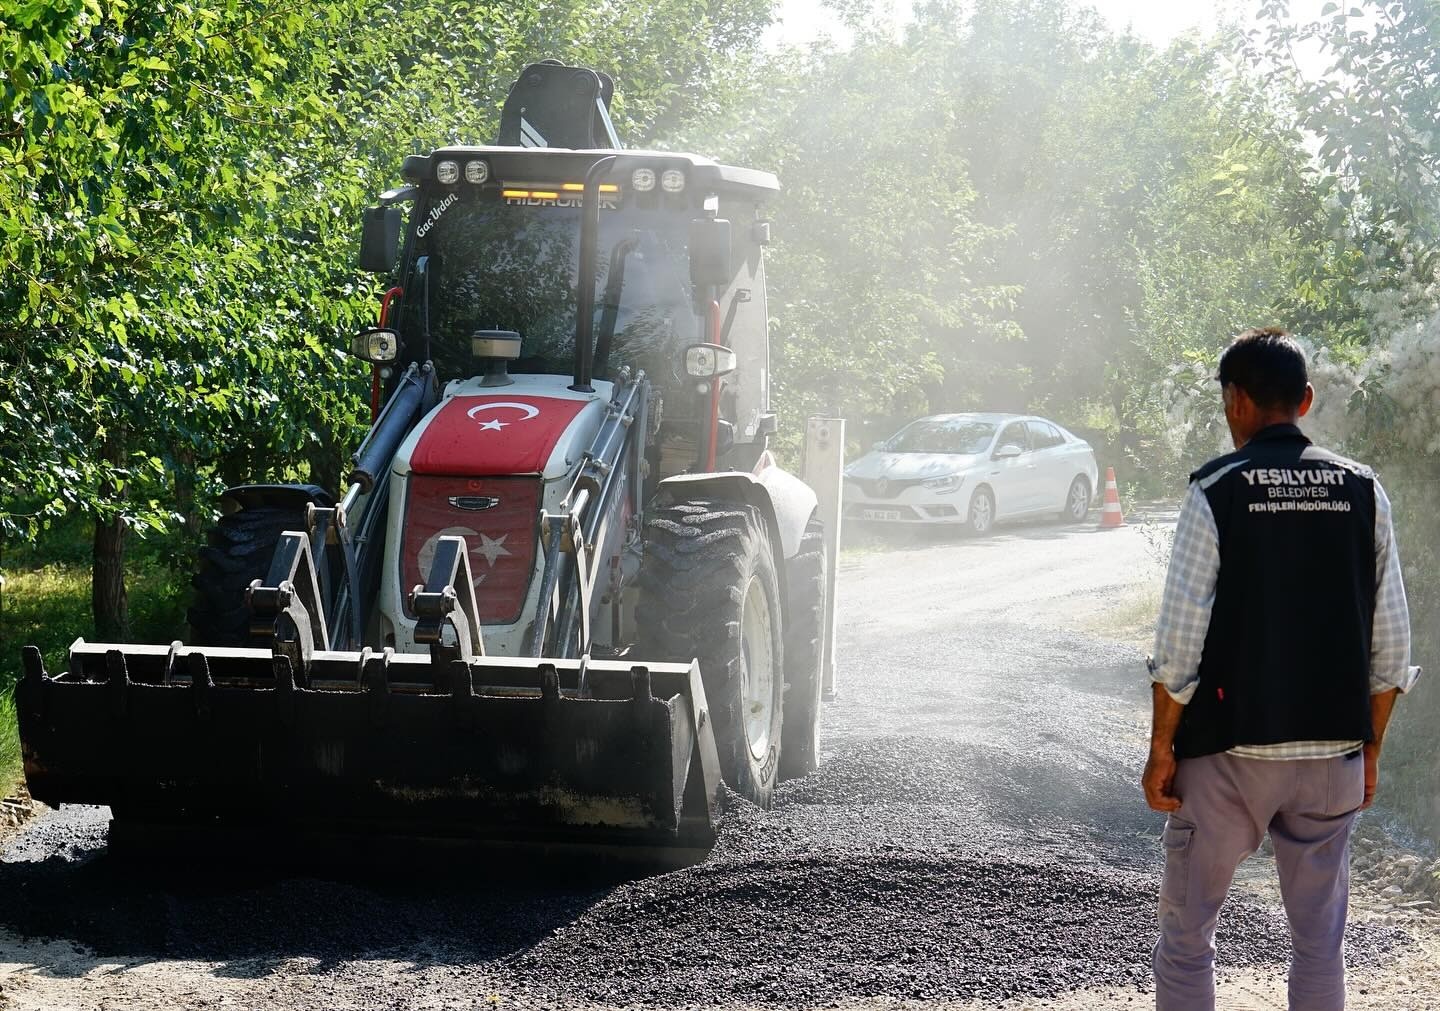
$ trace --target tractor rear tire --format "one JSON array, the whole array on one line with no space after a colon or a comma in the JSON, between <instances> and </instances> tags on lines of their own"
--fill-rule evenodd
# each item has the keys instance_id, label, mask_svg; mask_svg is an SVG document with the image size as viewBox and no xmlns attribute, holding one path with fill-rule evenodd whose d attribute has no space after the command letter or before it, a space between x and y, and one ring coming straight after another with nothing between
<instances>
[{"instance_id":1,"label":"tractor rear tire","mask_svg":"<svg viewBox=\"0 0 1440 1011\"><path fill-rule=\"evenodd\" d=\"M695 500L658 508L646 525L646 545L639 586L639 633L643 657L679 662L698 660L723 778L730 788L760 806L768 808L779 773L784 693L783 613L774 558L763 519L753 507L723 501Z\"/></svg>"},{"instance_id":2,"label":"tractor rear tire","mask_svg":"<svg viewBox=\"0 0 1440 1011\"><path fill-rule=\"evenodd\" d=\"M305 530L305 518L302 510L267 506L244 509L222 517L217 525L208 532L207 545L200 549L197 570L192 580L194 601L187 614L190 631L189 645L205 646L247 646L252 644L249 629L249 615L244 598L250 583L267 575L281 534L287 530Z\"/></svg>"},{"instance_id":3,"label":"tractor rear tire","mask_svg":"<svg viewBox=\"0 0 1440 1011\"><path fill-rule=\"evenodd\" d=\"M819 763L819 726L823 689L823 654L826 613L827 567L823 523L813 516L805 529L798 553L787 561L787 598L784 657L786 680L780 771L781 780L801 777L815 770Z\"/></svg>"}]
</instances>

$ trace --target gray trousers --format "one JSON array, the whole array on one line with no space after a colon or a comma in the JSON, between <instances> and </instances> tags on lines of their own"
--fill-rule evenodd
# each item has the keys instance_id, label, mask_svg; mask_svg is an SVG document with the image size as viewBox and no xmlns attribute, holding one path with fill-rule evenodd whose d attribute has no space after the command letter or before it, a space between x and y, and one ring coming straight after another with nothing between
<instances>
[{"instance_id":1,"label":"gray trousers","mask_svg":"<svg viewBox=\"0 0 1440 1011\"><path fill-rule=\"evenodd\" d=\"M1214 935L1219 913L1239 864L1257 850L1268 830L1273 843L1281 890L1292 936L1292 959L1289 976L1289 1005L1292 1011L1340 1011L1345 1005L1343 941L1348 901L1348 837L1364 792L1364 764L1360 756L1313 760L1267 761L1220 754L1180 761L1174 785L1183 807L1168 817L1164 832L1165 866L1159 905L1160 938L1153 953L1157 1011L1214 1011Z\"/></svg>"}]
</instances>

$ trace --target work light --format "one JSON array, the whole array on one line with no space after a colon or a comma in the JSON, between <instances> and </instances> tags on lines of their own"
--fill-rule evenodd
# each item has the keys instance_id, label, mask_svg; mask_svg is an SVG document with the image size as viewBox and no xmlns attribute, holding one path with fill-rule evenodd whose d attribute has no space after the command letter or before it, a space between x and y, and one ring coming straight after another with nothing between
<instances>
[{"instance_id":1,"label":"work light","mask_svg":"<svg viewBox=\"0 0 1440 1011\"><path fill-rule=\"evenodd\" d=\"M440 162L436 165L435 178L439 183L447 185L456 183L460 177L460 167L456 161L446 160Z\"/></svg>"},{"instance_id":2,"label":"work light","mask_svg":"<svg viewBox=\"0 0 1440 1011\"><path fill-rule=\"evenodd\" d=\"M684 173L678 169L669 169L664 171L661 177L661 185L663 190L668 193L675 194L683 191L686 183Z\"/></svg>"},{"instance_id":3,"label":"work light","mask_svg":"<svg viewBox=\"0 0 1440 1011\"><path fill-rule=\"evenodd\" d=\"M351 352L356 357L376 364L393 361L398 357L399 343L399 335L395 330L388 328L369 328L362 331L353 338Z\"/></svg>"},{"instance_id":4,"label":"work light","mask_svg":"<svg viewBox=\"0 0 1440 1011\"><path fill-rule=\"evenodd\" d=\"M633 189L638 192L648 192L654 189L656 182L655 172L651 169L642 167L634 170L631 179Z\"/></svg>"},{"instance_id":5,"label":"work light","mask_svg":"<svg viewBox=\"0 0 1440 1011\"><path fill-rule=\"evenodd\" d=\"M468 161L465 166L465 177L468 183L478 185L483 184L488 181L490 172L488 162L479 159Z\"/></svg>"},{"instance_id":6,"label":"work light","mask_svg":"<svg viewBox=\"0 0 1440 1011\"><path fill-rule=\"evenodd\" d=\"M685 355L685 366L687 374L696 378L707 378L725 375L734 371L737 366L737 357L732 349L717 344L698 344L687 348Z\"/></svg>"}]
</instances>

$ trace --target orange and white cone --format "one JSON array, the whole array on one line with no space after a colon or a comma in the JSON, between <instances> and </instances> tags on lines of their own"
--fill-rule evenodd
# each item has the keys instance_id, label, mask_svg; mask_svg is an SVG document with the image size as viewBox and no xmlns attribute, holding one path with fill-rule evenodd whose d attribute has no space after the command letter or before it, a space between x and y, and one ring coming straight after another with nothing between
<instances>
[{"instance_id":1,"label":"orange and white cone","mask_svg":"<svg viewBox=\"0 0 1440 1011\"><path fill-rule=\"evenodd\" d=\"M1125 522L1119 499L1115 473L1113 467L1107 467L1103 507L1101 515L1100 528L1104 529L1124 526Z\"/></svg>"}]
</instances>

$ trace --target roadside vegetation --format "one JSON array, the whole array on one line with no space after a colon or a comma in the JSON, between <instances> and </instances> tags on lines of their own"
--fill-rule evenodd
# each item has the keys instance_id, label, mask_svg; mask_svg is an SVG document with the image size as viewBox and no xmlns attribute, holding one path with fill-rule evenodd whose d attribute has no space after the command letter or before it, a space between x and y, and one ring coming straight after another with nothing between
<instances>
[{"instance_id":1,"label":"roadside vegetation","mask_svg":"<svg viewBox=\"0 0 1440 1011\"><path fill-rule=\"evenodd\" d=\"M779 173L770 268L777 401L790 454L806 413L843 414L859 447L922 412L987 408L1042 412L1091 439L1126 484L1149 496L1176 496L1189 469L1223 446L1213 361L1229 336L1248 325L1282 323L1300 334L1316 354L1316 436L1378 466L1396 504L1422 664L1440 662L1440 164L1440 12L1427 0L1353 0L1302 23L1281 0L1262 0L1214 38L1185 37L1162 49L1110 27L1076 1L988 0L915 4L913 21L897 29L877 5L836 2L853 39L780 53L760 47L774 0L477 6L350 0L304 5L213 0L152 10L68 0L9 6L0 38L0 351L0 527L6 571L0 689L16 674L18 644L36 640L54 663L72 636L171 638L183 615L189 562L226 483L303 478L333 487L364 423L365 369L342 353L349 332L373 321L381 283L354 270L359 211L398 179L403 155L454 140L489 140L508 84L526 62L551 56L617 76L616 125L633 146L683 145ZM1391 748L1411 821L1440 838L1440 760L1418 729L1440 717L1440 690L1426 682L1400 713Z\"/></svg>"}]
</instances>

